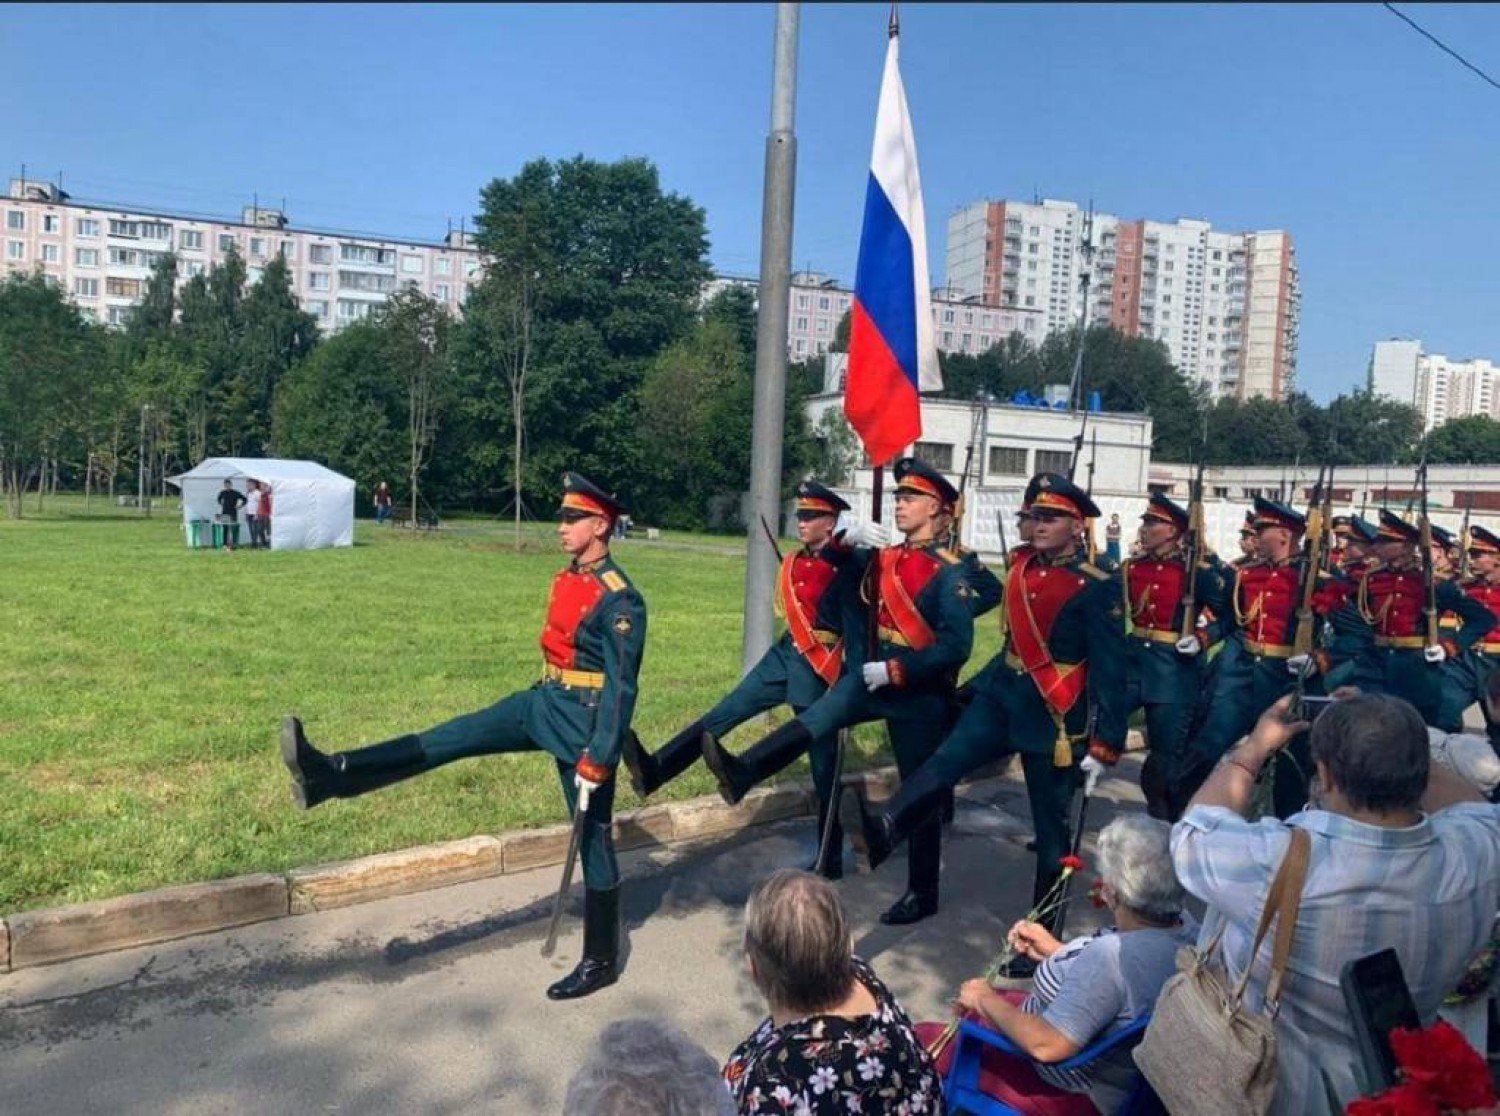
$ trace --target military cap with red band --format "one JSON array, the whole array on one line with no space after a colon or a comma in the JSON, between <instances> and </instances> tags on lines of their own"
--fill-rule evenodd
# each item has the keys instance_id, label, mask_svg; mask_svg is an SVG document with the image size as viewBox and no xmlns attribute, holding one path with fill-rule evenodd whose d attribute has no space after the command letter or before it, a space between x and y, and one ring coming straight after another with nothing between
<instances>
[{"instance_id":1,"label":"military cap with red band","mask_svg":"<svg viewBox=\"0 0 1500 1116\"><path fill-rule=\"evenodd\" d=\"M1062 475L1051 473L1041 473L1035 479L1037 493L1030 507L1033 512L1055 512L1069 515L1080 520L1100 517L1100 511L1085 491Z\"/></svg>"},{"instance_id":2,"label":"military cap with red band","mask_svg":"<svg viewBox=\"0 0 1500 1116\"><path fill-rule=\"evenodd\" d=\"M1164 495L1158 493L1154 493L1149 496L1147 510L1140 518L1144 520L1168 523L1184 532L1189 526L1190 518L1188 511Z\"/></svg>"},{"instance_id":3,"label":"military cap with red band","mask_svg":"<svg viewBox=\"0 0 1500 1116\"><path fill-rule=\"evenodd\" d=\"M571 520L591 516L597 516L612 520L619 518L626 511L618 499L578 473L566 472L563 478L563 496L558 509L560 517Z\"/></svg>"},{"instance_id":4,"label":"military cap with red band","mask_svg":"<svg viewBox=\"0 0 1500 1116\"><path fill-rule=\"evenodd\" d=\"M1407 522L1389 510L1382 508L1379 513L1378 541L1397 541L1407 543L1419 541L1421 532L1416 526Z\"/></svg>"},{"instance_id":5,"label":"military cap with red band","mask_svg":"<svg viewBox=\"0 0 1500 1116\"><path fill-rule=\"evenodd\" d=\"M1500 538L1486 528L1475 525L1470 527L1468 548L1471 552L1494 553L1500 553Z\"/></svg>"},{"instance_id":6,"label":"military cap with red band","mask_svg":"<svg viewBox=\"0 0 1500 1116\"><path fill-rule=\"evenodd\" d=\"M893 474L896 481L896 493L908 492L934 497L944 508L952 508L956 503L959 495L957 489L936 469L914 457L908 457L898 460L893 467Z\"/></svg>"},{"instance_id":7,"label":"military cap with red band","mask_svg":"<svg viewBox=\"0 0 1500 1116\"><path fill-rule=\"evenodd\" d=\"M799 519L814 518L822 516L834 516L849 509L848 503L827 487L815 480L805 480L798 485L796 496L795 511Z\"/></svg>"},{"instance_id":8,"label":"military cap with red band","mask_svg":"<svg viewBox=\"0 0 1500 1116\"><path fill-rule=\"evenodd\" d=\"M1306 519L1303 515L1284 503L1256 497L1254 503L1254 526L1257 531L1269 528L1281 528L1296 533L1303 533L1306 528Z\"/></svg>"}]
</instances>

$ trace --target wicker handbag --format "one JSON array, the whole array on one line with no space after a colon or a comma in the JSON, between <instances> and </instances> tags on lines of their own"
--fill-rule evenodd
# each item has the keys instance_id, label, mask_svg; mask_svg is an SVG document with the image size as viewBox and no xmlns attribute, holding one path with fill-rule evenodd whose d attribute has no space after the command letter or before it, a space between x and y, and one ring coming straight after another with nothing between
<instances>
[{"instance_id":1,"label":"wicker handbag","mask_svg":"<svg viewBox=\"0 0 1500 1116\"><path fill-rule=\"evenodd\" d=\"M1243 975L1231 990L1218 954L1223 926L1204 950L1182 949L1178 955L1178 973L1164 985L1145 1036L1134 1052L1135 1062L1172 1116L1207 1113L1217 1116L1261 1116L1269 1110L1277 1081L1276 1042L1273 1026L1291 947L1309 859L1310 839L1305 830L1292 828L1290 844L1270 888ZM1264 1014L1246 1010L1242 1003L1254 961L1273 921L1277 922Z\"/></svg>"}]
</instances>

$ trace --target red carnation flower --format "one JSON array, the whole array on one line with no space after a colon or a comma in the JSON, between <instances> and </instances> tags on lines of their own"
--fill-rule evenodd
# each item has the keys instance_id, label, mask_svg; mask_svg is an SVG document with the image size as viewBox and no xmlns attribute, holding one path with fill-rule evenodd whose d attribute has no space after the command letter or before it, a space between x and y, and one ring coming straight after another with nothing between
<instances>
[{"instance_id":1,"label":"red carnation flower","mask_svg":"<svg viewBox=\"0 0 1500 1116\"><path fill-rule=\"evenodd\" d=\"M1420 1031L1398 1028L1391 1031L1390 1042L1405 1080L1423 1086L1441 1107L1462 1112L1494 1106L1498 1101L1486 1063L1456 1028L1442 1020L1433 1027Z\"/></svg>"},{"instance_id":2,"label":"red carnation flower","mask_svg":"<svg viewBox=\"0 0 1500 1116\"><path fill-rule=\"evenodd\" d=\"M1346 1110L1346 1116L1442 1116L1439 1107L1429 1094L1420 1086L1412 1083L1405 1083L1391 1088L1373 1098L1361 1098L1350 1103Z\"/></svg>"},{"instance_id":3,"label":"red carnation flower","mask_svg":"<svg viewBox=\"0 0 1500 1116\"><path fill-rule=\"evenodd\" d=\"M1073 855L1068 855L1061 858L1060 864L1063 869L1076 872L1084 870L1084 863L1081 858Z\"/></svg>"}]
</instances>

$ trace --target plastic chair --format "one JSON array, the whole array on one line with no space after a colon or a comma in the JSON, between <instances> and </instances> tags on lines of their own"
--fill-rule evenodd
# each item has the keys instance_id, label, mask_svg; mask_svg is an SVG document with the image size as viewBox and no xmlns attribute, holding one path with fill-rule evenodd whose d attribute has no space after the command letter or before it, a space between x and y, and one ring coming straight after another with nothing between
<instances>
[{"instance_id":1,"label":"plastic chair","mask_svg":"<svg viewBox=\"0 0 1500 1116\"><path fill-rule=\"evenodd\" d=\"M945 1100L950 1113L967 1112L982 1116L1020 1116L1017 1110L982 1092L980 1088L981 1059L986 1046L1027 1061L1029 1057L1003 1034L970 1020L963 1020L955 1039L954 1055L944 1085ZM1103 1056L1121 1048L1131 1048L1141 1040L1151 1018L1148 1014L1105 1036L1067 1060L1054 1064L1053 1068L1065 1070L1082 1069ZM1134 1085L1121 1106L1111 1116L1150 1116L1165 1112L1143 1075L1137 1074Z\"/></svg>"}]
</instances>

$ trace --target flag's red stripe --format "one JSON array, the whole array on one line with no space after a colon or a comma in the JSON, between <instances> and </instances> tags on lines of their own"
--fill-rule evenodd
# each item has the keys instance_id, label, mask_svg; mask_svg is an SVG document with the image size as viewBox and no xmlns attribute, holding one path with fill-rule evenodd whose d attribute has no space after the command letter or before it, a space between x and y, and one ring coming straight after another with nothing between
<instances>
[{"instance_id":1,"label":"flag's red stripe","mask_svg":"<svg viewBox=\"0 0 1500 1116\"><path fill-rule=\"evenodd\" d=\"M852 306L848 381L845 392L845 412L851 425L859 435L873 465L882 466L916 439L921 433L920 402L916 387L856 297Z\"/></svg>"}]
</instances>

